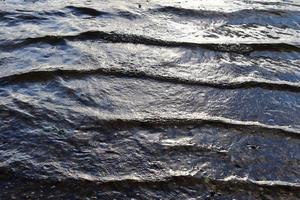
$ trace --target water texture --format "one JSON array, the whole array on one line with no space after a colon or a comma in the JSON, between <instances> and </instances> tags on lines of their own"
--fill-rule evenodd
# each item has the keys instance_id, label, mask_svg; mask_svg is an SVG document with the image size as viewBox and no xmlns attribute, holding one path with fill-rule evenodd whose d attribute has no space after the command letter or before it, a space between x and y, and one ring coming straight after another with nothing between
<instances>
[{"instance_id":1,"label":"water texture","mask_svg":"<svg viewBox=\"0 0 300 200\"><path fill-rule=\"evenodd\" d=\"M0 5L0 199L211 199L291 199L300 199L300 0L193 0L187 1L149 0L145 1L97 0L82 1L40 0L1 0Z\"/></svg>"}]
</instances>

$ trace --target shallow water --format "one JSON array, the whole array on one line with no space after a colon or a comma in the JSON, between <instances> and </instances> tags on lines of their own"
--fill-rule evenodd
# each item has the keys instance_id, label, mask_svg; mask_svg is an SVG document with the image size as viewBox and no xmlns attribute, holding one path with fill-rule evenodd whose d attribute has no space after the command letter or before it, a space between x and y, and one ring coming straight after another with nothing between
<instances>
[{"instance_id":1,"label":"shallow water","mask_svg":"<svg viewBox=\"0 0 300 200\"><path fill-rule=\"evenodd\" d=\"M0 0L0 199L232 199L300 199L300 2L296 0L250 1L246 0L180 1L166 1L150 0L146 1L92 0L88 1L28 0Z\"/></svg>"}]
</instances>

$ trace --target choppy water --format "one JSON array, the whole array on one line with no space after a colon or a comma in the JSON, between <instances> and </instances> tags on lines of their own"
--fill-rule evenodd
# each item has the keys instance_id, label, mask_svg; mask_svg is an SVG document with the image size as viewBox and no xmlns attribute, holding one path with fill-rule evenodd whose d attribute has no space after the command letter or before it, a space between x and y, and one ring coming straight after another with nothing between
<instances>
[{"instance_id":1,"label":"choppy water","mask_svg":"<svg viewBox=\"0 0 300 200\"><path fill-rule=\"evenodd\" d=\"M35 1L8 0L0 2L0 199L232 199L300 199L300 0L268 0L253 1L247 0L133 1L106 0L74 1L46 0Z\"/></svg>"}]
</instances>

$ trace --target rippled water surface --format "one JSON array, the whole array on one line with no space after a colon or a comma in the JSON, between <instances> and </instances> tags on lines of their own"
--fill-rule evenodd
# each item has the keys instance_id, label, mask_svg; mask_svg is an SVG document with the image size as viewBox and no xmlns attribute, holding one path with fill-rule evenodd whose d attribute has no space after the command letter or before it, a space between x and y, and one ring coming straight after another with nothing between
<instances>
[{"instance_id":1,"label":"rippled water surface","mask_svg":"<svg viewBox=\"0 0 300 200\"><path fill-rule=\"evenodd\" d=\"M0 5L0 199L232 199L300 199L300 0L191 0L187 1L149 0L145 1L97 0L82 1L40 0L1 0Z\"/></svg>"}]
</instances>

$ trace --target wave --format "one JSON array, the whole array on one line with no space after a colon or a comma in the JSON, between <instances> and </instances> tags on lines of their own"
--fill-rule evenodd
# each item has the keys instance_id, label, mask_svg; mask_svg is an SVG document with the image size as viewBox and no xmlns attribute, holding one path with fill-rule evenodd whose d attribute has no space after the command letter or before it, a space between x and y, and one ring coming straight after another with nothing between
<instances>
[{"instance_id":1,"label":"wave","mask_svg":"<svg viewBox=\"0 0 300 200\"><path fill-rule=\"evenodd\" d=\"M6 19L7 15L11 14L10 13L5 11L0 11L0 18L1 20Z\"/></svg>"},{"instance_id":2,"label":"wave","mask_svg":"<svg viewBox=\"0 0 300 200\"><path fill-rule=\"evenodd\" d=\"M207 17L211 18L222 17L226 17L229 13L218 11L204 10L200 10L184 8L177 7L171 6L163 6L165 7L161 7L149 10L150 13L168 13L177 15L181 17L183 16L190 17Z\"/></svg>"},{"instance_id":3,"label":"wave","mask_svg":"<svg viewBox=\"0 0 300 200\"><path fill-rule=\"evenodd\" d=\"M250 190L255 189L262 188L269 189L267 188L276 189L286 189L290 191L298 191L300 188L300 184L291 182L271 180L262 181L253 179L234 176L230 176L223 178L217 178L207 177L202 175L198 175L199 169L193 169L188 171L184 171L176 170L177 171L170 170L169 173L160 174L159 176L148 175L139 175L136 173L128 175L122 175L106 176L99 178L97 176L93 176L76 172L77 173L73 173L69 172L66 177L57 179L54 177L46 179L42 177L31 178L21 174L20 175L16 174L9 169L2 166L0 170L4 176L2 179L7 179L14 178L15 180L20 179L26 182L37 182L44 185L52 184L69 185L75 184L78 185L85 185L90 187L97 186L112 186L116 184L119 186L144 186L148 187L153 185L174 183L184 185L189 184L187 185L192 186L198 184L210 185L214 185L221 188L226 187L230 185L235 188Z\"/></svg>"},{"instance_id":4,"label":"wave","mask_svg":"<svg viewBox=\"0 0 300 200\"><path fill-rule=\"evenodd\" d=\"M157 46L170 47L197 47L204 48L210 50L225 52L230 52L242 54L248 54L254 51L293 51L300 52L300 46L296 44L278 43L239 43L235 44L225 43L224 44L218 43L199 43L183 42L163 40L153 38L139 35L118 33L114 32L96 31L88 31L75 35L48 35L40 37L31 38L27 38L22 40L11 42L1 41L0 49L5 51L6 50L11 50L25 46L38 43L44 43L52 45L55 45L60 43L64 43L68 40L74 41L81 40L104 40L108 42L115 43L124 43L141 44Z\"/></svg>"},{"instance_id":5,"label":"wave","mask_svg":"<svg viewBox=\"0 0 300 200\"><path fill-rule=\"evenodd\" d=\"M71 10L71 11L76 13L77 14L81 14L88 15L96 17L96 16L100 16L111 15L111 13L106 12L97 10L97 9L87 7L83 7L75 6L71 5L73 6L68 6L64 8L68 9Z\"/></svg>"},{"instance_id":6,"label":"wave","mask_svg":"<svg viewBox=\"0 0 300 200\"><path fill-rule=\"evenodd\" d=\"M169 114L149 116L145 116L139 115L138 117L130 116L118 116L118 117L111 115L106 116L103 114L99 115L95 115L95 125L89 125L81 126L81 130L96 130L100 126L104 124L116 124L120 127L123 123L126 126L137 126L137 125L145 127L162 126L167 126L174 125L178 126L189 125L204 125L204 124L221 126L225 127L244 128L249 128L257 130L264 130L269 131L273 134L275 134L298 138L300 137L300 129L294 128L287 126L273 125L265 124L260 122L252 121L242 121L223 117L213 116L206 115L205 113L198 113L196 114L192 113L188 113L178 117L173 114Z\"/></svg>"},{"instance_id":7,"label":"wave","mask_svg":"<svg viewBox=\"0 0 300 200\"><path fill-rule=\"evenodd\" d=\"M210 125L214 127L231 128L245 130L247 127L247 132L250 134L255 134L255 132L262 132L267 135L276 135L300 139L300 129L296 127L266 124L258 121L248 121L236 119L232 119L220 116L214 116L204 113L181 113L177 114L171 113L165 113L151 114L139 113L135 115L125 113L120 115L103 113L98 111L92 112L82 108L77 110L73 108L72 112L76 113L80 116L86 116L93 122L88 124L69 124L72 126L76 126L78 130L87 131L96 131L103 126L116 127L146 127L150 128L159 127L167 127L174 126L178 127L192 125L196 127L199 126ZM0 108L7 113L20 117L23 119L28 117L34 119L37 117L25 111L3 105L0 105ZM53 113L50 115L57 116L56 111L49 109L43 108L45 113ZM48 118L47 120L57 123L56 119ZM68 124L68 120L63 120L63 118L58 118L67 124ZM31 104L27 102L26 107L30 106ZM29 109L35 110L34 107Z\"/></svg>"},{"instance_id":8,"label":"wave","mask_svg":"<svg viewBox=\"0 0 300 200\"><path fill-rule=\"evenodd\" d=\"M295 92L300 92L300 84L296 82L295 83L286 81L275 81L260 79L246 79L246 77L243 81L227 82L217 82L201 80L197 80L172 76L174 77L151 73L143 71L126 69L118 68L98 68L94 69L82 69L78 70L74 69L60 69L38 70L9 75L0 77L0 83L5 84L20 82L25 81L44 81L48 79L52 79L58 76L71 76L76 77L80 76L100 74L105 75L110 75L124 77L130 77L146 79L150 79L178 84L196 85L203 86L211 87L221 89L238 89L261 88L271 90L277 90Z\"/></svg>"},{"instance_id":9,"label":"wave","mask_svg":"<svg viewBox=\"0 0 300 200\"><path fill-rule=\"evenodd\" d=\"M208 17L212 18L217 17L236 17L243 16L256 15L254 16L261 15L265 15L269 17L271 15L277 16L288 15L299 15L300 12L296 11L291 11L276 9L244 9L236 11L230 12L225 12L218 10L219 11L210 10L192 9L180 7L170 6L165 6L157 8L148 10L151 12L171 13L182 17L186 16L197 17Z\"/></svg>"},{"instance_id":10,"label":"wave","mask_svg":"<svg viewBox=\"0 0 300 200\"><path fill-rule=\"evenodd\" d=\"M56 17L58 16L62 17L66 17L66 13L61 11L52 11L34 12L35 11L26 12L22 10L17 10L13 12L8 12L0 11L0 21L13 23L14 24L23 23L27 21L40 23L40 21L44 21L48 20L52 17Z\"/></svg>"},{"instance_id":11,"label":"wave","mask_svg":"<svg viewBox=\"0 0 300 200\"><path fill-rule=\"evenodd\" d=\"M158 127L182 127L191 125L195 127L204 126L208 125L214 127L230 129L229 128L240 130L246 134L251 134L262 133L266 135L276 135L284 137L288 137L298 139L300 138L300 129L289 127L291 126L271 125L255 121L244 121L217 116L211 116L204 113L186 113L181 116L177 116L171 113L170 114L146 115L142 113L138 114L138 116L134 116L133 114L111 115L96 112L90 113L84 108L77 110L71 110L80 116L84 115L90 119L92 123L87 124L75 123L66 120L62 117L54 118L48 116L43 118L43 120L56 123L61 122L82 131L97 131L103 127L121 127L125 128L134 127L140 127L152 129ZM11 107L0 104L0 108L6 113L21 119L22 120L30 118L35 119L40 116L35 116L21 109ZM51 116L57 116L57 112L50 109L43 108L43 113L51 113ZM29 123L35 126L36 124L32 122ZM30 106L29 102L26 106ZM34 105L31 109L35 109Z\"/></svg>"},{"instance_id":12,"label":"wave","mask_svg":"<svg viewBox=\"0 0 300 200\"><path fill-rule=\"evenodd\" d=\"M119 17L129 19L131 20L139 18L139 15L136 14L132 12L121 10L116 11L116 13L108 12L95 9L94 8L78 6L70 5L71 6L67 6L60 10L41 11L35 12L34 11L28 12L25 13L21 11L19 12L10 12L0 11L0 20L5 21L13 21L16 23L24 23L24 21L30 20L30 21L34 20L39 23L39 20L46 20L50 19L54 17L67 17L70 13L78 17L84 16L97 17Z\"/></svg>"},{"instance_id":13,"label":"wave","mask_svg":"<svg viewBox=\"0 0 300 200\"><path fill-rule=\"evenodd\" d=\"M281 6L285 6L288 5L296 7L300 7L300 5L298 4L292 3L292 1L290 2L274 2L270 1L272 2L257 1L253 1L252 3L264 5L267 5L276 6L274 5L279 6L277 5Z\"/></svg>"},{"instance_id":14,"label":"wave","mask_svg":"<svg viewBox=\"0 0 300 200\"><path fill-rule=\"evenodd\" d=\"M138 15L128 11L120 10L122 11L117 11L117 14L103 11L100 11L96 9L88 7L82 7L71 5L73 6L68 6L64 8L72 11L71 12L75 13L74 14L78 16L83 15L88 15L94 17L99 17L108 16L112 17L116 16L121 17L128 19L136 19L140 17Z\"/></svg>"},{"instance_id":15,"label":"wave","mask_svg":"<svg viewBox=\"0 0 300 200\"><path fill-rule=\"evenodd\" d=\"M300 15L299 11L286 10L278 9L244 9L236 11L230 12L225 12L218 10L219 11L210 10L192 9L179 7L169 6L158 7L160 8L150 9L149 12L152 13L167 13L179 16L179 17L208 18L237 18L246 16L250 17L251 16L256 16L260 15L261 17L265 17L264 16L269 18L270 16L277 17L289 17L296 16Z\"/></svg>"}]
</instances>

